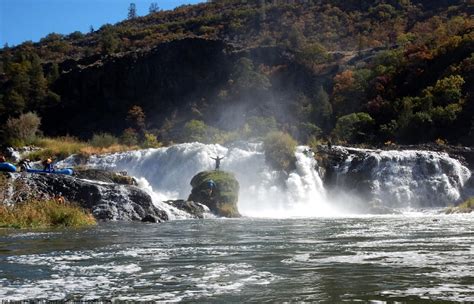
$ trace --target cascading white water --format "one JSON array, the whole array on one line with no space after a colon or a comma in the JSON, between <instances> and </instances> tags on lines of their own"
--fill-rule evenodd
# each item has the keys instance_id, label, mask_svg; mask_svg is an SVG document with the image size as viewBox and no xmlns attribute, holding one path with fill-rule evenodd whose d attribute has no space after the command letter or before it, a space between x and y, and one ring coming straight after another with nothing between
<instances>
[{"instance_id":1,"label":"cascading white water","mask_svg":"<svg viewBox=\"0 0 474 304\"><path fill-rule=\"evenodd\" d=\"M296 153L296 170L290 173L287 178L272 170L266 165L261 144L245 144L231 148L227 148L220 145L207 145L199 143L185 143L164 148L143 150L91 157L87 165L96 168L119 170L126 170L131 175L139 179L143 188L152 194L153 199L156 204L169 199L187 198L191 191L190 181L194 175L201 171L214 169L214 161L210 157L224 156L221 166L222 170L233 172L240 184L239 203L239 211L245 216L266 217L321 216L335 214L326 202L325 191L320 177L315 169L316 161L304 153L305 147L298 147Z\"/></svg>"},{"instance_id":2,"label":"cascading white water","mask_svg":"<svg viewBox=\"0 0 474 304\"><path fill-rule=\"evenodd\" d=\"M464 189L464 185L472 173L458 161L450 157L445 153L409 150L401 151L386 151L340 147L334 147L334 152L345 155L345 159L336 168L336 187L327 195L317 169L317 162L305 151L308 147L301 146L296 149L296 169L287 175L273 170L266 165L262 144L241 143L229 148L217 144L209 145L198 143L186 143L163 148L142 150L91 157L88 164L90 167L120 171L125 170L139 181L139 186L150 194L156 206L166 211L171 218L185 218L186 214L162 202L171 199L186 199L191 191L190 181L194 175L201 171L214 169L214 161L211 157L224 156L221 166L222 170L233 172L240 184L239 201L239 210L243 215L255 217L308 217L331 216L342 213L369 212L373 202L392 208L447 206L459 200ZM69 164L67 159L62 165Z\"/></svg>"},{"instance_id":3,"label":"cascading white water","mask_svg":"<svg viewBox=\"0 0 474 304\"><path fill-rule=\"evenodd\" d=\"M383 205L391 207L423 207L446 206L459 200L465 183L471 176L471 172L457 160L452 158L446 153L412 150L406 150L400 151L396 150L388 151L339 147L334 147L347 155L346 161L337 168L338 176L338 187L347 188L347 184L357 184L362 179L370 185L370 191L373 199L380 201ZM360 180L354 183L354 179Z\"/></svg>"}]
</instances>

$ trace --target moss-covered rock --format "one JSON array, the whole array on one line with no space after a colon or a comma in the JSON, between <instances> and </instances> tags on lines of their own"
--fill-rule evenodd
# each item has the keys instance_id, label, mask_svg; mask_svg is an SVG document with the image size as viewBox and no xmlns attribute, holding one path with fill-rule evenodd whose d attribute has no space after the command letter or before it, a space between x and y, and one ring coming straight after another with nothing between
<instances>
[{"instance_id":1,"label":"moss-covered rock","mask_svg":"<svg viewBox=\"0 0 474 304\"><path fill-rule=\"evenodd\" d=\"M240 217L237 205L238 200L239 184L234 175L229 172L216 170L212 171L203 171L194 176L191 181L192 191L188 199L188 200L201 203L207 206L214 213L220 216L229 217ZM215 186L211 188L210 183L211 179L214 182Z\"/></svg>"}]
</instances>

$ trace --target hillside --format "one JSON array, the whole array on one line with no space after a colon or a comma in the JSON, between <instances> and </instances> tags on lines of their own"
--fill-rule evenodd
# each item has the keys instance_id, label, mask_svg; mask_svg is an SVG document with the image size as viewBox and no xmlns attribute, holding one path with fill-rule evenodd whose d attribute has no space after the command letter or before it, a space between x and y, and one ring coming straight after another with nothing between
<instances>
[{"instance_id":1,"label":"hillside","mask_svg":"<svg viewBox=\"0 0 474 304\"><path fill-rule=\"evenodd\" d=\"M34 110L42 119L42 131L47 135L73 135L88 139L93 133L108 132L116 135L153 133L162 142L197 140L210 142L259 137L274 129L287 131L302 142L329 136L343 142L382 143L388 141L403 143L440 142L474 145L474 102L473 98L474 34L473 5L463 0L429 1L425 0L349 1L316 0L312 1L235 1L228 0L181 7L171 11L163 11L109 25L87 34L76 32L66 36L52 33L37 43L26 42L16 47L1 49L0 82L0 124L5 125L7 119ZM130 111L135 105L140 107L134 114ZM8 132L4 132L4 140L8 140Z\"/></svg>"}]
</instances>

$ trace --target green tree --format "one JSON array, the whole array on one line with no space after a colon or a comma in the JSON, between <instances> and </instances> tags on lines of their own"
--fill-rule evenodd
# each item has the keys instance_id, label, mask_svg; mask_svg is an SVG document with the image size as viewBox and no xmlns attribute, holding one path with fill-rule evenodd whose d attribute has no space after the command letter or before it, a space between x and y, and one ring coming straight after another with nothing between
<instances>
[{"instance_id":1,"label":"green tree","mask_svg":"<svg viewBox=\"0 0 474 304\"><path fill-rule=\"evenodd\" d=\"M130 127L142 133L145 129L145 122L146 118L145 114L143 110L140 106L136 105L135 105L131 107L127 113L126 121L127 121Z\"/></svg>"},{"instance_id":2,"label":"green tree","mask_svg":"<svg viewBox=\"0 0 474 304\"><path fill-rule=\"evenodd\" d=\"M160 10L158 4L156 2L152 2L149 7L149 13L155 13L159 11Z\"/></svg>"},{"instance_id":3,"label":"green tree","mask_svg":"<svg viewBox=\"0 0 474 304\"><path fill-rule=\"evenodd\" d=\"M21 146L26 144L30 144L35 137L38 131L41 124L41 118L37 114L32 112L27 112L29 113L22 114L17 118L9 118L6 123L4 127L5 140L9 144L15 146Z\"/></svg>"},{"instance_id":4,"label":"green tree","mask_svg":"<svg viewBox=\"0 0 474 304\"><path fill-rule=\"evenodd\" d=\"M276 131L277 129L277 123L274 117L267 117L253 116L249 118L248 118L246 122L249 127L250 134L249 135L253 137L260 138L266 136L269 132Z\"/></svg>"},{"instance_id":5,"label":"green tree","mask_svg":"<svg viewBox=\"0 0 474 304\"><path fill-rule=\"evenodd\" d=\"M423 91L424 95L433 99L435 105L440 105L445 106L452 103L457 103L461 101L462 95L462 86L464 85L465 81L462 76L458 75L452 75L437 81L434 87L428 87Z\"/></svg>"},{"instance_id":6,"label":"green tree","mask_svg":"<svg viewBox=\"0 0 474 304\"><path fill-rule=\"evenodd\" d=\"M30 84L30 88L29 101L31 105L31 108L35 109L39 109L43 100L47 97L48 84L46 79L44 76L43 69L38 56L34 56L31 61L31 67L29 71Z\"/></svg>"},{"instance_id":7,"label":"green tree","mask_svg":"<svg viewBox=\"0 0 474 304\"><path fill-rule=\"evenodd\" d=\"M239 91L247 90L252 89L268 89L271 85L269 80L267 76L263 74L254 67L253 61L247 58L241 57L234 66L233 71L231 75L231 79L234 87Z\"/></svg>"},{"instance_id":8,"label":"green tree","mask_svg":"<svg viewBox=\"0 0 474 304\"><path fill-rule=\"evenodd\" d=\"M130 146L136 146L138 143L138 138L139 138L138 134L136 130L132 128L128 128L124 130L120 138L120 142L125 145Z\"/></svg>"},{"instance_id":9,"label":"green tree","mask_svg":"<svg viewBox=\"0 0 474 304\"><path fill-rule=\"evenodd\" d=\"M298 130L300 135L300 139L302 142L307 143L310 138L316 138L314 139L320 138L323 132L322 131L319 127L311 123L305 122L303 122L298 125Z\"/></svg>"},{"instance_id":10,"label":"green tree","mask_svg":"<svg viewBox=\"0 0 474 304\"><path fill-rule=\"evenodd\" d=\"M118 138L109 133L100 133L98 134L94 134L89 143L94 147L105 148L118 144Z\"/></svg>"},{"instance_id":11,"label":"green tree","mask_svg":"<svg viewBox=\"0 0 474 304\"><path fill-rule=\"evenodd\" d=\"M326 62L330 57L324 46L318 43L310 43L312 44L305 45L298 54L299 59L304 62L310 65L320 64Z\"/></svg>"},{"instance_id":12,"label":"green tree","mask_svg":"<svg viewBox=\"0 0 474 304\"><path fill-rule=\"evenodd\" d=\"M352 143L359 142L365 142L370 141L370 133L373 126L375 122L369 114L362 112L358 113L352 113L341 117L337 120L336 125L332 133L334 137L341 141Z\"/></svg>"},{"instance_id":13,"label":"green tree","mask_svg":"<svg viewBox=\"0 0 474 304\"><path fill-rule=\"evenodd\" d=\"M15 90L13 89L14 90L9 90L3 97L3 103L5 110L8 113L3 113L5 116L5 114L10 115L18 115L23 112L23 111L26 107L26 103L24 97Z\"/></svg>"},{"instance_id":14,"label":"green tree","mask_svg":"<svg viewBox=\"0 0 474 304\"><path fill-rule=\"evenodd\" d=\"M48 83L49 84L51 85L53 83L59 78L59 67L57 63L53 63L47 77Z\"/></svg>"},{"instance_id":15,"label":"green tree","mask_svg":"<svg viewBox=\"0 0 474 304\"><path fill-rule=\"evenodd\" d=\"M329 100L329 96L321 84L317 90L314 98L313 105L313 112L312 116L316 124L322 128L322 129L327 130L331 127L332 114L333 114L332 106Z\"/></svg>"},{"instance_id":16,"label":"green tree","mask_svg":"<svg viewBox=\"0 0 474 304\"><path fill-rule=\"evenodd\" d=\"M191 120L185 124L182 131L183 136L183 141L186 142L195 142L193 141L202 142L208 142L208 127L203 121L197 120Z\"/></svg>"},{"instance_id":17,"label":"green tree","mask_svg":"<svg viewBox=\"0 0 474 304\"><path fill-rule=\"evenodd\" d=\"M145 133L144 136L144 140L142 144L142 147L145 148L158 148L162 146L162 144L160 143L155 135L151 133Z\"/></svg>"},{"instance_id":18,"label":"green tree","mask_svg":"<svg viewBox=\"0 0 474 304\"><path fill-rule=\"evenodd\" d=\"M127 18L129 19L133 19L137 17L136 7L135 3L130 3L128 10Z\"/></svg>"},{"instance_id":19,"label":"green tree","mask_svg":"<svg viewBox=\"0 0 474 304\"><path fill-rule=\"evenodd\" d=\"M101 48L103 53L107 54L111 54L114 53L117 49L119 45L119 40L115 34L109 31L106 31L106 32L102 34L100 38L100 42Z\"/></svg>"},{"instance_id":20,"label":"green tree","mask_svg":"<svg viewBox=\"0 0 474 304\"><path fill-rule=\"evenodd\" d=\"M278 132L272 132L267 135L264 140L264 149L265 159L267 163L275 169L284 171L288 172L294 169L296 160L295 154L297 143L288 133Z\"/></svg>"}]
</instances>

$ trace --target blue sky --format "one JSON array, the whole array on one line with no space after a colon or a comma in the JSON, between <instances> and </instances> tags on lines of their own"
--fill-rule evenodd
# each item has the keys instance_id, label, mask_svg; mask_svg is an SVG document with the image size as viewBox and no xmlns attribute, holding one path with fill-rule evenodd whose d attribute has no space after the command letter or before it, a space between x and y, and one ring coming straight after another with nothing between
<instances>
[{"instance_id":1,"label":"blue sky","mask_svg":"<svg viewBox=\"0 0 474 304\"><path fill-rule=\"evenodd\" d=\"M91 25L97 30L102 25L106 23L114 24L126 18L129 5L132 2L136 4L137 12L138 16L147 15L149 6L153 2L157 3L160 8L167 10L183 4L196 4L204 0L0 0L0 49L6 42L11 46L16 45L28 40L36 42L41 38L52 32L64 34L68 34L75 31L88 32Z\"/></svg>"}]
</instances>

